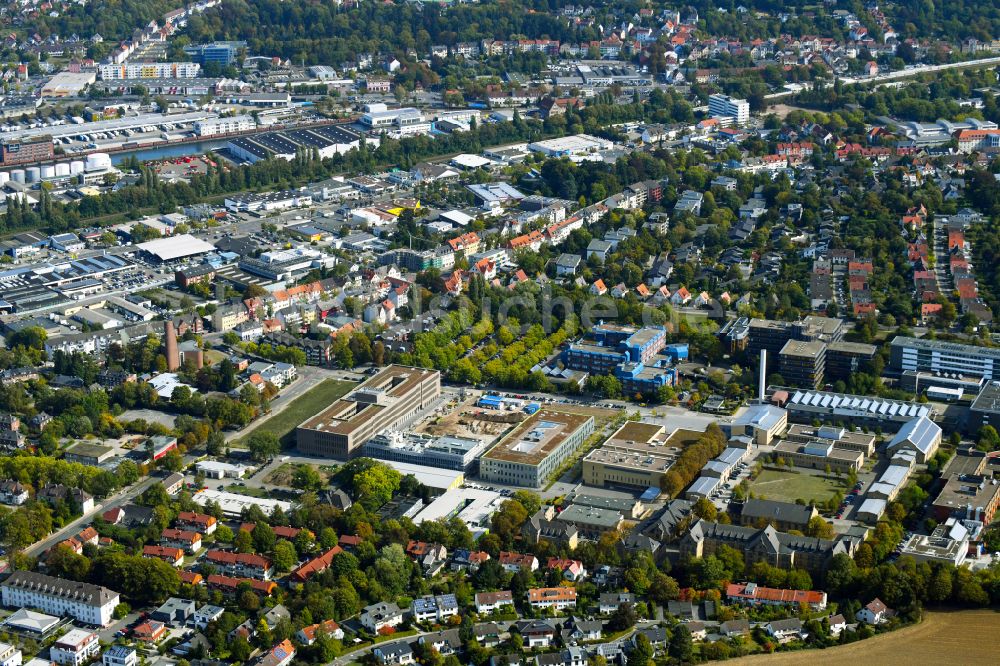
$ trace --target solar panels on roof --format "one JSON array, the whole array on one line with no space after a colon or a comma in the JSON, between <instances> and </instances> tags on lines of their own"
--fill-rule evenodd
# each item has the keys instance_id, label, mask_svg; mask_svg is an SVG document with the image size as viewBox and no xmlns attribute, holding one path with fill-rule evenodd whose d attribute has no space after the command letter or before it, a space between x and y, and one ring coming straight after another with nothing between
<instances>
[{"instance_id":1,"label":"solar panels on roof","mask_svg":"<svg viewBox=\"0 0 1000 666\"><path fill-rule=\"evenodd\" d=\"M829 406L832 400L832 397L827 395L828 396L823 396L821 402L821 406L825 408Z\"/></svg>"}]
</instances>

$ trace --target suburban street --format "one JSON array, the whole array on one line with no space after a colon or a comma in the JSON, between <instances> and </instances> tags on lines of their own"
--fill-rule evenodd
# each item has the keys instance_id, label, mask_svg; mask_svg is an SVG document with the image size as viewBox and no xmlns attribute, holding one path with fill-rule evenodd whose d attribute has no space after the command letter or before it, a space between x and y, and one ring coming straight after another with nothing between
<instances>
[{"instance_id":1,"label":"suburban street","mask_svg":"<svg viewBox=\"0 0 1000 666\"><path fill-rule=\"evenodd\" d=\"M38 557L55 545L78 532L91 522L94 517L110 509L118 507L128 503L133 500L153 484L161 480L157 477L147 477L99 503L95 501L95 508L90 512L81 516L47 537L25 548L24 554L34 557Z\"/></svg>"}]
</instances>

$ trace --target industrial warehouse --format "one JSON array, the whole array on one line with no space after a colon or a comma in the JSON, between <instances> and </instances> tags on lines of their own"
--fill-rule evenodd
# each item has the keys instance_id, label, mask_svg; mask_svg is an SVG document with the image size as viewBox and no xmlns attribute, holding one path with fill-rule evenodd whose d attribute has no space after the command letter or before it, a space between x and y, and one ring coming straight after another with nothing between
<instances>
[{"instance_id":1,"label":"industrial warehouse","mask_svg":"<svg viewBox=\"0 0 1000 666\"><path fill-rule=\"evenodd\" d=\"M306 129L288 130L271 132L233 139L228 142L227 147L233 156L251 163L266 159L277 158L291 161L299 152L317 151L321 158L328 158L336 154L342 154L359 146L362 140L374 147L378 145L377 139L363 138L361 134L344 125L328 125Z\"/></svg>"}]
</instances>

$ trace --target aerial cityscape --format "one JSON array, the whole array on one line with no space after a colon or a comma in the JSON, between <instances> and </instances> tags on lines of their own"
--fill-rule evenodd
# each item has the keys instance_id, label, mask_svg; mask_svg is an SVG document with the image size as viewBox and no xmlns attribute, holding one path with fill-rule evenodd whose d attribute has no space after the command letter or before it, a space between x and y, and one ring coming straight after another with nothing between
<instances>
[{"instance_id":1,"label":"aerial cityscape","mask_svg":"<svg viewBox=\"0 0 1000 666\"><path fill-rule=\"evenodd\" d=\"M721 661L743 664L1000 664L1000 327L1000 9L1000 2L871 0L606 0L584 4L527 0L0 0L0 666L669 666Z\"/></svg>"}]
</instances>

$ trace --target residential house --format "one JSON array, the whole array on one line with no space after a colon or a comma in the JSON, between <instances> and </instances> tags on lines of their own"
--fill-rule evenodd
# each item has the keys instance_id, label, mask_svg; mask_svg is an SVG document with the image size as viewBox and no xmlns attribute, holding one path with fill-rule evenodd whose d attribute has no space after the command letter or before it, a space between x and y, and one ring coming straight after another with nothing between
<instances>
[{"instance_id":1,"label":"residential house","mask_svg":"<svg viewBox=\"0 0 1000 666\"><path fill-rule=\"evenodd\" d=\"M876 625L881 624L887 621L892 614L886 605L880 599L876 597L856 613L855 618L859 621L871 625Z\"/></svg>"},{"instance_id":2,"label":"residential house","mask_svg":"<svg viewBox=\"0 0 1000 666\"><path fill-rule=\"evenodd\" d=\"M513 607L514 603L513 597L511 591L506 590L495 592L484 592L476 593L475 598L476 613L483 614L491 613L499 610L504 607Z\"/></svg>"},{"instance_id":3,"label":"residential house","mask_svg":"<svg viewBox=\"0 0 1000 666\"><path fill-rule=\"evenodd\" d=\"M381 602L367 606L363 609L359 617L359 622L364 628L373 633L377 633L387 627L395 627L402 623L403 619L403 613L395 603L389 602Z\"/></svg>"}]
</instances>

